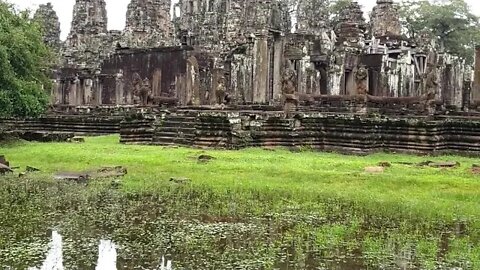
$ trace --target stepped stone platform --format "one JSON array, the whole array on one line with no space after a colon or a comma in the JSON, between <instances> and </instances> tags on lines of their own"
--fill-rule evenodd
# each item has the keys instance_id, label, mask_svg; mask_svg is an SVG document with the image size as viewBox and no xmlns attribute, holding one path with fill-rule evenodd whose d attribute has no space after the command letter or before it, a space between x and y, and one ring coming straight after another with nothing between
<instances>
[{"instance_id":1,"label":"stepped stone platform","mask_svg":"<svg viewBox=\"0 0 480 270\"><path fill-rule=\"evenodd\" d=\"M174 145L206 148L237 149L247 147L285 147L291 149L309 148L318 150L360 154L365 154L382 151L422 154L437 154L454 153L468 155L480 155L480 116L426 116L406 117L376 116L350 113L338 114L307 112L297 113L292 119L285 119L281 111L237 111L180 109L173 112L165 112L160 114L126 118L121 124L121 142L126 143L136 143L169 146Z\"/></svg>"},{"instance_id":2,"label":"stepped stone platform","mask_svg":"<svg viewBox=\"0 0 480 270\"><path fill-rule=\"evenodd\" d=\"M164 108L156 107L112 107L90 108L74 107L64 108L60 111L52 111L39 119L0 119L0 128L9 132L38 133L70 134L72 136L93 136L113 134L120 134L120 142L126 144L138 144L168 146L181 146L203 148L236 149L248 147L284 147L290 149L309 149L347 153L364 154L382 151L422 154L447 154L480 155L480 113L476 111L467 112L449 111L442 111L434 115L420 114L400 114L399 111L409 112L401 105L390 114L385 112L378 113L379 106L355 109L356 105L341 112L335 110L331 99L325 107L316 106L316 110L306 105L300 106L291 118L285 118L285 114L280 107L261 105L221 107L217 106Z\"/></svg>"}]
</instances>

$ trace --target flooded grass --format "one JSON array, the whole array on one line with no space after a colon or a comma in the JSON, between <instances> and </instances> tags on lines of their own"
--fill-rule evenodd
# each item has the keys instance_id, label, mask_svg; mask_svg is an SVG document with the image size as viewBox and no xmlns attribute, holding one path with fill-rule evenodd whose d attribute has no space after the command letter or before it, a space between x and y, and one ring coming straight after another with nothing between
<instances>
[{"instance_id":1,"label":"flooded grass","mask_svg":"<svg viewBox=\"0 0 480 270\"><path fill-rule=\"evenodd\" d=\"M377 154L365 157L309 152L294 153L282 150L203 151L194 149L120 145L116 136L89 138L84 144L41 143L21 143L0 147L0 154L4 154L14 166L33 166L43 171L20 178L13 176L0 178L0 268L24 269L40 265L44 258L51 228L58 230L64 238L64 262L66 269L94 269L99 239L111 239L118 245L118 269L156 269L163 255L173 260L174 269L433 269L480 269L480 176L472 175L469 168L478 160L453 156L431 157L385 154ZM88 186L52 180L52 174L58 171L88 170L117 165L128 167L128 175L123 178L119 187L110 180L93 181ZM404 164L425 161L460 161L460 168L438 169ZM385 161L393 164L382 174L366 174L363 169ZM196 160L201 154L216 158L204 163ZM171 178L184 180L170 182Z\"/></svg>"}]
</instances>

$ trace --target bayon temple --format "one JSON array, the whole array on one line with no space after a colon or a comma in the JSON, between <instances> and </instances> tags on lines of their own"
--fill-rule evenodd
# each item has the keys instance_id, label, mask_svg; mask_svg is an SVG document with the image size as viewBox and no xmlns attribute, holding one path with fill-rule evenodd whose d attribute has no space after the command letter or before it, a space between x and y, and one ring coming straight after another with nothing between
<instances>
[{"instance_id":1,"label":"bayon temple","mask_svg":"<svg viewBox=\"0 0 480 270\"><path fill-rule=\"evenodd\" d=\"M397 7L392 0L378 0L371 14L370 24L366 22L359 3L354 2L333 22L329 17L326 0L299 0L295 3L283 0L181 0L173 5L171 0L132 0L128 6L125 30L108 32L105 0L77 0L74 7L71 30L66 41L61 45L59 34L58 20L50 4L41 6L37 14L45 14L47 26L46 41L60 51L61 63L53 76L57 86L53 90L53 104L77 105L150 105L175 104L181 106L191 105L195 106L220 104L241 105L253 104L268 105L279 105L290 99L299 104L315 104L326 96L354 96L359 95L375 97L424 98L442 102L445 107L467 109L479 96L471 87L473 70L457 57L438 50L434 40L424 39L410 40L403 36Z\"/></svg>"},{"instance_id":2,"label":"bayon temple","mask_svg":"<svg viewBox=\"0 0 480 270\"><path fill-rule=\"evenodd\" d=\"M423 34L413 41L403 35L398 8L393 0L378 0L367 22L359 2L353 2L333 19L328 12L328 0L180 0L173 4L171 0L132 0L128 6L125 30L110 32L107 28L108 17L104 0L75 0L71 30L66 41L61 43L58 19L50 4L41 6L36 15L45 21L45 41L58 52L61 61L52 73L51 113L66 121L66 115L75 114L77 121L82 114L82 123L58 124L49 128L67 127L90 133L121 132L121 142L228 147L256 146L260 145L305 146L329 150L391 150L421 152L443 151L480 152L480 68L480 47L476 54L476 68L466 64L464 60L440 49L436 41ZM112 124L98 123L101 113L115 119ZM118 111L125 112L120 118Z\"/></svg>"}]
</instances>

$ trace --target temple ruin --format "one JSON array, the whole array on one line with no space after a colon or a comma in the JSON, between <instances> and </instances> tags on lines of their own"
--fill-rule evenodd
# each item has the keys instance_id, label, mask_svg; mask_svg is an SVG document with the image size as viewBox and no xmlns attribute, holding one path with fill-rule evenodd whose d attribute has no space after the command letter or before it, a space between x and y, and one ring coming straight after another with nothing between
<instances>
[{"instance_id":1,"label":"temple ruin","mask_svg":"<svg viewBox=\"0 0 480 270\"><path fill-rule=\"evenodd\" d=\"M71 31L61 50L62 64L56 75L55 104L76 106L81 105L128 105L141 104L140 97L134 95L137 76L150 85L148 105L161 105L164 100L170 105L175 97L178 106L195 105L236 104L282 105L282 80L285 70L290 69L294 74L295 96L300 102L317 100L322 96L341 96L368 95L376 97L415 98L430 98L461 110L470 105L475 92L466 95L465 82L471 80L471 71L460 58L437 50L433 40L411 40L403 37L397 8L392 0L379 0L372 12L370 23L366 23L361 7L355 2L341 12L336 25L332 26L325 8L327 1L299 0L294 7L285 0L257 1L208 1L182 0L173 6L169 0L132 0L128 7L125 30L108 32L105 0L76 0ZM427 76L435 73L433 92L428 93ZM47 32L48 40L57 40ZM48 22L56 26L58 22Z\"/></svg>"},{"instance_id":2,"label":"temple ruin","mask_svg":"<svg viewBox=\"0 0 480 270\"><path fill-rule=\"evenodd\" d=\"M363 148L425 152L441 150L480 151L480 111L480 48L476 52L476 67L467 66L464 60L439 49L435 41L422 34L415 41L403 36L398 8L392 0L378 0L368 23L358 2L353 2L332 21L327 11L325 0L180 0L175 5L169 0L132 0L128 7L125 30L108 32L105 0L75 0L71 30L66 41L59 46L58 18L54 15L50 5L42 6L37 13L46 23L45 41L60 52L62 64L55 70L52 109L56 119L64 119L73 112L85 122L92 114L113 116L117 124L109 129L122 134L122 142L130 143L179 144L205 146L237 147L262 145L309 146L324 149L352 149ZM373 136L370 147L365 136ZM459 140L464 131L464 142Z\"/></svg>"}]
</instances>

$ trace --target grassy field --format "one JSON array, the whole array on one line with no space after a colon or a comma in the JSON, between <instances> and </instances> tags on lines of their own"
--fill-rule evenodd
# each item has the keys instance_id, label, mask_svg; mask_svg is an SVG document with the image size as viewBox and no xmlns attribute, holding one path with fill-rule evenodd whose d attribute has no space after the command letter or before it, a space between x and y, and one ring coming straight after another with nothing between
<instances>
[{"instance_id":1,"label":"grassy field","mask_svg":"<svg viewBox=\"0 0 480 270\"><path fill-rule=\"evenodd\" d=\"M117 211L130 213L115 218L121 225L110 224L106 219L83 233L108 235L121 243L123 235L132 233L134 225L143 228L150 234L155 234L155 229L147 229L149 221L179 236L176 240L147 242L157 252L166 252L179 261L177 269L191 269L194 264L199 269L228 269L226 265L238 267L230 269L380 269L450 269L457 266L466 269L480 269L480 176L472 174L470 169L477 159L452 156L430 157L390 154L377 154L363 157L305 151L294 153L285 150L249 149L238 151L222 151L146 146L130 146L118 144L118 136L88 138L84 144L54 143L18 143L0 146L0 154L4 154L13 166L31 166L41 169L41 173L28 176L26 180L9 179L0 189L2 199L5 207L12 190L33 197L32 202L17 202L19 209L28 210L42 226L59 226L72 235L84 229L83 222L88 224L89 216L82 207L92 212L95 220L105 215L105 211ZM107 182L95 183L85 187L51 181L51 174L60 171L81 171L116 165L128 167L128 175L123 178L120 190L114 190ZM413 165L427 160L438 161L459 161L461 166L450 169L440 169ZM380 162L388 162L393 165L380 174L366 173L363 168L376 165ZM152 265L124 255L125 269L142 264L144 268ZM99 196L113 203L95 208L88 201ZM42 207L32 205L49 198L61 202ZM0 233L0 250L8 244L6 233ZM207 155L215 158L207 163L198 162L199 155ZM9 222L18 222L22 217L7 217L5 211L0 213ZM32 194L23 189L23 185L39 185ZM73 212L80 217L51 214L63 211ZM218 237L229 239L219 250ZM127 238L128 245L140 245L135 240ZM147 209L162 209L153 216ZM166 217L171 223L156 224ZM179 183L169 179L190 179ZM61 191L54 185L67 185ZM208 258L200 261L194 254ZM65 203L70 198L78 203ZM17 233L22 241L25 233ZM174 230L167 224L177 224Z\"/></svg>"}]
</instances>

